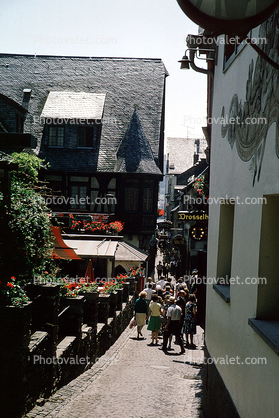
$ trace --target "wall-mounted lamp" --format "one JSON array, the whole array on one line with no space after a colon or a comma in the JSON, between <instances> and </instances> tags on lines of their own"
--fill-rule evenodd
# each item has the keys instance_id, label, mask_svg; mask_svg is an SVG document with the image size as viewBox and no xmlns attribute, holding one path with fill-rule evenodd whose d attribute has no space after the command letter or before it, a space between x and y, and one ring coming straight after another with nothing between
<instances>
[{"instance_id":1,"label":"wall-mounted lamp","mask_svg":"<svg viewBox=\"0 0 279 418\"><path fill-rule=\"evenodd\" d=\"M181 63L180 69L190 69L190 65L191 61L190 60L186 54L186 51L185 54L182 58L182 59L177 62Z\"/></svg>"},{"instance_id":2,"label":"wall-mounted lamp","mask_svg":"<svg viewBox=\"0 0 279 418\"><path fill-rule=\"evenodd\" d=\"M181 63L180 69L190 69L190 66L194 71L198 72L209 75L209 76L213 77L213 73L211 70L198 67L195 63L195 58L199 59L200 60L210 61L214 61L215 51L215 49L211 48L203 49L199 46L200 47L189 48L186 50L184 55L181 60L177 61ZM201 57L201 54L206 54L205 58ZM188 58L187 52L189 52L189 56Z\"/></svg>"}]
</instances>

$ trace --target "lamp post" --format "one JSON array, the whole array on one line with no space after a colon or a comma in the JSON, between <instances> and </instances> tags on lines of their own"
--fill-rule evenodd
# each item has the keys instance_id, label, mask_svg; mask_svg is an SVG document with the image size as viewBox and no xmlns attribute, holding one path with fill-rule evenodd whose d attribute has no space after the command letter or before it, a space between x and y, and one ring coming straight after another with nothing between
<instances>
[{"instance_id":1,"label":"lamp post","mask_svg":"<svg viewBox=\"0 0 279 418\"><path fill-rule=\"evenodd\" d=\"M187 268L186 273L188 277L190 273L189 264L189 255L190 247L189 242L190 236L189 231L191 227L192 226L188 223L186 223L185 226L187 233L187 253L186 257L187 263Z\"/></svg>"}]
</instances>

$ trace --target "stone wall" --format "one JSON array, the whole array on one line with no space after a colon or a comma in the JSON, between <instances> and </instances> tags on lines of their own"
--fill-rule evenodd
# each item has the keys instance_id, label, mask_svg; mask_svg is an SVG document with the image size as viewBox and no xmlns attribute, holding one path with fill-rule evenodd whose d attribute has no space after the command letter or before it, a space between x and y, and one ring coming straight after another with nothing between
<instances>
[{"instance_id":1,"label":"stone wall","mask_svg":"<svg viewBox=\"0 0 279 418\"><path fill-rule=\"evenodd\" d=\"M0 385L0 402L1 418L19 418L36 404L42 402L58 389L68 383L89 368L117 339L128 325L133 314L135 295L130 295L127 301L121 304L121 310L117 309L113 317L109 317L102 323L84 324L82 320L85 301L82 297L72 303L77 306L61 307L68 316L68 324L64 331L59 332L59 323L62 328L64 323L60 321L57 312L57 301L59 300L58 289L43 289L40 295L32 294L33 301L23 308L13 307L1 308L0 337L1 356L0 361L1 374ZM69 326L69 320L73 325L73 332ZM32 316L32 307L35 308Z\"/></svg>"}]
</instances>

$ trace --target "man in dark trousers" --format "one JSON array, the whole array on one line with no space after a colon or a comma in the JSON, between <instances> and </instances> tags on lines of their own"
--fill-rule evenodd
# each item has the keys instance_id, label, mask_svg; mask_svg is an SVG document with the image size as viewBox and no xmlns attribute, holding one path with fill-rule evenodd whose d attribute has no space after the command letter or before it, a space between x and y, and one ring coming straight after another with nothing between
<instances>
[{"instance_id":1,"label":"man in dark trousers","mask_svg":"<svg viewBox=\"0 0 279 418\"><path fill-rule=\"evenodd\" d=\"M167 349L167 342L170 335L175 335L177 343L181 346L181 350L179 354L183 354L186 352L185 351L181 337L181 321L182 311L181 307L176 304L175 299L174 297L170 297L169 299L172 305L168 308L166 316L167 316L167 323L163 337L163 342L162 351L166 354L168 354Z\"/></svg>"},{"instance_id":2,"label":"man in dark trousers","mask_svg":"<svg viewBox=\"0 0 279 418\"><path fill-rule=\"evenodd\" d=\"M159 263L156 268L157 268L158 278L159 281L160 279L163 271L163 267L160 260Z\"/></svg>"}]
</instances>

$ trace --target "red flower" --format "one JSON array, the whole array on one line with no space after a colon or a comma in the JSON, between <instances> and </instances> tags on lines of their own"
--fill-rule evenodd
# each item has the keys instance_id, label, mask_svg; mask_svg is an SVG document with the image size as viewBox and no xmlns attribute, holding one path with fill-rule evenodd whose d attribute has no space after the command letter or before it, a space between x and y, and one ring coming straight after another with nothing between
<instances>
[{"instance_id":1,"label":"red flower","mask_svg":"<svg viewBox=\"0 0 279 418\"><path fill-rule=\"evenodd\" d=\"M7 283L7 286L11 288L13 288L14 287L12 283Z\"/></svg>"},{"instance_id":2,"label":"red flower","mask_svg":"<svg viewBox=\"0 0 279 418\"><path fill-rule=\"evenodd\" d=\"M11 280L15 281L17 279L13 276L12 275Z\"/></svg>"}]
</instances>

